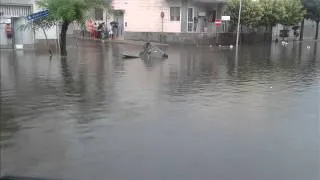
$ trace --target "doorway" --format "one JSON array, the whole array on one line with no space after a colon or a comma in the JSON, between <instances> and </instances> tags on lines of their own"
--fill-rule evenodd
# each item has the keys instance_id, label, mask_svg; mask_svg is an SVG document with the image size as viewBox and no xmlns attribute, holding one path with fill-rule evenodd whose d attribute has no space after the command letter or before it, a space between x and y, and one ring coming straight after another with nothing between
<instances>
[{"instance_id":1,"label":"doorway","mask_svg":"<svg viewBox=\"0 0 320 180\"><path fill-rule=\"evenodd\" d=\"M1 18L0 21L0 48L3 49L9 49L13 48L13 37L9 38L7 37L6 32L6 27L9 26L12 28L11 19L9 18Z\"/></svg>"},{"instance_id":2,"label":"doorway","mask_svg":"<svg viewBox=\"0 0 320 180\"><path fill-rule=\"evenodd\" d=\"M14 41L14 46L19 45L32 46L34 43L33 31L31 28L21 29L21 26L27 23L26 19L23 17L13 17L15 18L11 18L11 21L14 32L13 43Z\"/></svg>"},{"instance_id":3,"label":"doorway","mask_svg":"<svg viewBox=\"0 0 320 180\"><path fill-rule=\"evenodd\" d=\"M114 15L114 21L116 21L118 25L117 32L117 36L119 39L123 39L124 33L124 11L122 10L115 10Z\"/></svg>"},{"instance_id":4,"label":"doorway","mask_svg":"<svg viewBox=\"0 0 320 180\"><path fill-rule=\"evenodd\" d=\"M193 32L194 28L194 9L192 8L188 8L188 14L187 12L188 17L187 22L187 31L189 32Z\"/></svg>"}]
</instances>

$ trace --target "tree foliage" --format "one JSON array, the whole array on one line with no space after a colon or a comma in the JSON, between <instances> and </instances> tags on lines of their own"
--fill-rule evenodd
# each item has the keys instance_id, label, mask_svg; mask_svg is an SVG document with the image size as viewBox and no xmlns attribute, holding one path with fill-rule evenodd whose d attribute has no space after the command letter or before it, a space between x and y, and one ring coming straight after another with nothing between
<instances>
[{"instance_id":1,"label":"tree foliage","mask_svg":"<svg viewBox=\"0 0 320 180\"><path fill-rule=\"evenodd\" d=\"M242 25L251 26L256 26L258 25L260 20L261 20L262 14L262 10L258 3L256 1L250 0L242 0L242 5L241 18L240 22ZM239 9L240 5L240 1L238 0L229 0L228 5L228 9L230 13L232 21L234 22L238 22Z\"/></svg>"},{"instance_id":2,"label":"tree foliage","mask_svg":"<svg viewBox=\"0 0 320 180\"><path fill-rule=\"evenodd\" d=\"M304 16L308 19L312 20L316 22L320 22L320 0L303 0L303 5L306 10L306 16Z\"/></svg>"},{"instance_id":3,"label":"tree foliage","mask_svg":"<svg viewBox=\"0 0 320 180\"><path fill-rule=\"evenodd\" d=\"M302 20L305 13L302 4L300 0L242 0L242 4L241 23L242 25L251 26L259 26L272 27L278 24L281 24L285 26L292 26L298 24ZM228 5L228 9L230 13L233 22L238 22L238 15L240 3L240 0L229 0Z\"/></svg>"},{"instance_id":4,"label":"tree foliage","mask_svg":"<svg viewBox=\"0 0 320 180\"><path fill-rule=\"evenodd\" d=\"M262 16L259 24L260 26L269 27L273 27L277 25L279 23L280 15L279 1L277 0L259 0L262 11Z\"/></svg>"},{"instance_id":5,"label":"tree foliage","mask_svg":"<svg viewBox=\"0 0 320 180\"><path fill-rule=\"evenodd\" d=\"M301 22L304 17L305 13L305 11L302 4L300 0L280 0L279 2L279 6L280 12L279 10L280 16L279 23L283 25L284 26L292 26L296 25L300 22Z\"/></svg>"},{"instance_id":6,"label":"tree foliage","mask_svg":"<svg viewBox=\"0 0 320 180\"><path fill-rule=\"evenodd\" d=\"M320 16L320 0L303 0L304 9L305 7L307 14L306 12L305 18L309 19L316 22L316 30L315 39L318 39L319 30Z\"/></svg>"},{"instance_id":7,"label":"tree foliage","mask_svg":"<svg viewBox=\"0 0 320 180\"><path fill-rule=\"evenodd\" d=\"M40 0L36 3L40 8L49 10L49 16L40 19L33 22L35 28L38 27L44 28L49 28L58 23L62 24L61 28L60 37L60 45L61 55L65 56L67 54L66 45L66 35L68 28L69 24L73 22L77 22L82 25L85 24L85 20L87 19L87 15L90 10L94 8L109 8L109 1L99 0Z\"/></svg>"},{"instance_id":8,"label":"tree foliage","mask_svg":"<svg viewBox=\"0 0 320 180\"><path fill-rule=\"evenodd\" d=\"M80 22L86 21L84 20L87 19L87 12L93 8L109 7L107 2L103 0L41 0L37 2L37 4L40 8L47 9L48 9L50 13L48 18L54 21L60 21L71 22L75 21Z\"/></svg>"}]
</instances>

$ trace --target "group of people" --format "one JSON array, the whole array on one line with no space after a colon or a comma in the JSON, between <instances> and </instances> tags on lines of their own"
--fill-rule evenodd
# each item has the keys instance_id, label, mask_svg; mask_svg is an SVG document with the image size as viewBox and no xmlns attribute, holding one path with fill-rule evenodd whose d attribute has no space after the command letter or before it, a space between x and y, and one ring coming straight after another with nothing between
<instances>
[{"instance_id":1,"label":"group of people","mask_svg":"<svg viewBox=\"0 0 320 180\"><path fill-rule=\"evenodd\" d=\"M118 34L118 24L114 22L111 22L109 27L105 22L98 24L97 23L90 20L89 20L87 24L87 29L90 33L90 36L97 39L114 39Z\"/></svg>"}]
</instances>

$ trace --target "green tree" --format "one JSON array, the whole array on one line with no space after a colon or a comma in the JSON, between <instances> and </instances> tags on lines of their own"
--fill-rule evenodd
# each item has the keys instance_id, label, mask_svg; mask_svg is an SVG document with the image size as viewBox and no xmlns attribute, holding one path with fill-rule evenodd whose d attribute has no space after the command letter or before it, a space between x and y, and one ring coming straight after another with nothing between
<instances>
[{"instance_id":1,"label":"green tree","mask_svg":"<svg viewBox=\"0 0 320 180\"><path fill-rule=\"evenodd\" d=\"M306 11L307 12L305 16L306 19L309 19L316 22L316 30L315 39L318 39L319 30L320 16L320 0L303 0L303 4Z\"/></svg>"},{"instance_id":2,"label":"green tree","mask_svg":"<svg viewBox=\"0 0 320 180\"><path fill-rule=\"evenodd\" d=\"M250 0L242 0L242 7L240 24L243 25L245 25L249 27L254 27L258 26L262 16L262 9L258 1ZM232 20L235 25L238 21L239 9L240 5L240 1L238 0L229 0L228 3L228 10L230 14Z\"/></svg>"},{"instance_id":3,"label":"green tree","mask_svg":"<svg viewBox=\"0 0 320 180\"><path fill-rule=\"evenodd\" d=\"M51 28L56 25L56 22L52 19L48 17L44 18L42 18L32 21L27 21L26 23L19 26L18 29L19 30L33 29L34 31L37 30L41 30L45 36L48 49L48 50L51 56L53 52L49 45L48 40L47 34L46 31L47 30Z\"/></svg>"},{"instance_id":4,"label":"green tree","mask_svg":"<svg viewBox=\"0 0 320 180\"><path fill-rule=\"evenodd\" d=\"M266 31L271 31L273 26L274 27L279 23L280 15L279 1L277 0L260 0L259 3L262 10L262 15L261 19L259 23L260 26L264 26L266 29Z\"/></svg>"},{"instance_id":5,"label":"green tree","mask_svg":"<svg viewBox=\"0 0 320 180\"><path fill-rule=\"evenodd\" d=\"M256 26L263 26L267 29L272 29L268 27L272 27L278 24L281 24L286 27L295 25L300 22L303 18L305 14L302 4L300 0L243 0L242 2L241 25L251 26L255 27ZM238 17L239 7L240 0L228 0L228 9L230 13L232 19L234 23L238 21Z\"/></svg>"},{"instance_id":6,"label":"green tree","mask_svg":"<svg viewBox=\"0 0 320 180\"><path fill-rule=\"evenodd\" d=\"M285 27L286 29L288 26L292 26L296 25L303 20L305 13L305 9L304 11L303 6L300 0L280 0L279 3L278 8L279 6L279 23Z\"/></svg>"},{"instance_id":7,"label":"green tree","mask_svg":"<svg viewBox=\"0 0 320 180\"><path fill-rule=\"evenodd\" d=\"M45 18L38 20L37 24L42 27L42 24L51 25L58 23L61 23L60 42L60 50L61 56L67 56L66 40L66 36L69 25L73 22L77 22L81 24L85 24L86 17L88 12L93 8L109 7L109 2L102 0L41 0L37 2L38 6L44 9L49 9L49 16Z\"/></svg>"}]
</instances>

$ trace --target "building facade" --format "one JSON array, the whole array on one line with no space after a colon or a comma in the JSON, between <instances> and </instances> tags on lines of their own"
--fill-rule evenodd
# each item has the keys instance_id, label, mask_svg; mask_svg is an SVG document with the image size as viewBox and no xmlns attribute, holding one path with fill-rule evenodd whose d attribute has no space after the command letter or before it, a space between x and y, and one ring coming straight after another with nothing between
<instances>
[{"instance_id":1,"label":"building facade","mask_svg":"<svg viewBox=\"0 0 320 180\"><path fill-rule=\"evenodd\" d=\"M221 32L225 31L225 27L216 27L215 22L216 19L221 19L221 16L225 14L226 8L226 0L129 0L113 0L113 9L122 11L124 16L119 18L124 20L118 24L123 27L124 35L125 39L142 40L146 40L145 34L149 34L151 39L160 37L160 33L163 35L168 37L174 34L176 36L192 37L202 33L214 36L216 32Z\"/></svg>"},{"instance_id":2,"label":"building facade","mask_svg":"<svg viewBox=\"0 0 320 180\"><path fill-rule=\"evenodd\" d=\"M33 45L34 43L34 34L32 30L30 29L25 30L21 30L19 29L20 25L24 24L26 20L25 19L24 17L32 13L33 11L33 0L0 0L0 48L15 48L16 45L19 45L19 47ZM10 38L9 39L6 33L7 26L9 26L12 30L12 37Z\"/></svg>"},{"instance_id":3,"label":"building facade","mask_svg":"<svg viewBox=\"0 0 320 180\"><path fill-rule=\"evenodd\" d=\"M220 19L226 9L226 0L129 0L113 0L113 8L116 10L123 10L124 14L124 30L130 32L165 32L186 33L215 32L216 28L214 23L215 19Z\"/></svg>"}]
</instances>

